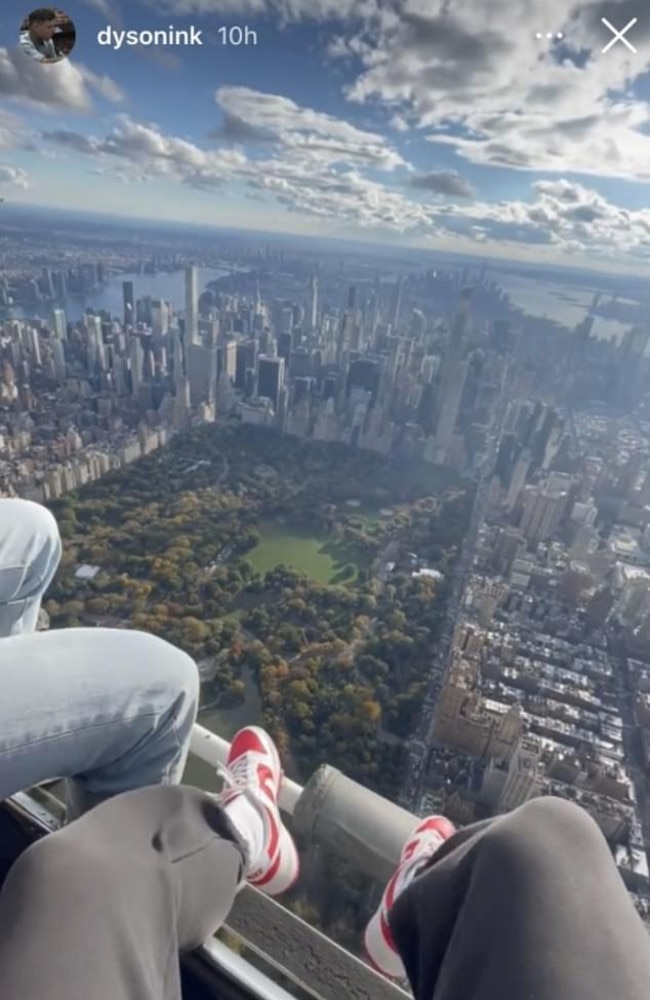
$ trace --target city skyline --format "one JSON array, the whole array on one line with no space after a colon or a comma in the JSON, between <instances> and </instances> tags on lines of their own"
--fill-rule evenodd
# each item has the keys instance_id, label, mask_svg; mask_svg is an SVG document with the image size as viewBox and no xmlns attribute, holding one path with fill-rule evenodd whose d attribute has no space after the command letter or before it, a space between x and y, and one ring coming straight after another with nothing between
<instances>
[{"instance_id":1,"label":"city skyline","mask_svg":"<svg viewBox=\"0 0 650 1000\"><path fill-rule=\"evenodd\" d=\"M472 3L457 4L449 15L445 3L388 5L371 2L237 4L215 0L168 0L161 15L145 2L125 7L103 0L67 6L77 26L78 41L71 60L46 68L31 63L10 43L0 50L0 94L7 104L0 120L0 193L7 203L93 210L123 216L390 243L538 263L639 271L650 254L650 46L650 20L642 18L638 3L577 0L568 8L558 0L545 4L544 24L529 16L526 0L505 0L482 11ZM97 32L107 25L134 30L196 27L204 32L203 47L111 48L96 44ZM620 28L635 15L634 54L621 44L601 53L610 36L600 21L604 15ZM257 44L222 46L217 36L218 26L248 26ZM0 22L3 41L10 39L23 12L13 3ZM550 28L563 39L535 38Z\"/></svg>"}]
</instances>

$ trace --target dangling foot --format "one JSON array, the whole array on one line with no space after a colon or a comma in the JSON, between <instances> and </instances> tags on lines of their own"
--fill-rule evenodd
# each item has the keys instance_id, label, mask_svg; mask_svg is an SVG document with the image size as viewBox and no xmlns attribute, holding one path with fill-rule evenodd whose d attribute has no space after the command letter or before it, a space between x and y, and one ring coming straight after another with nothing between
<instances>
[{"instance_id":1,"label":"dangling foot","mask_svg":"<svg viewBox=\"0 0 650 1000\"><path fill-rule=\"evenodd\" d=\"M440 816L430 816L421 821L407 840L402 850L397 868L387 885L378 908L366 927L364 939L365 948L371 964L385 976L396 979L404 978L406 973L392 936L388 921L388 915L397 898L406 888L443 843L456 832L450 820Z\"/></svg>"},{"instance_id":2,"label":"dangling foot","mask_svg":"<svg viewBox=\"0 0 650 1000\"><path fill-rule=\"evenodd\" d=\"M226 764L218 769L225 779L225 786L218 799L239 834L245 847L246 859L245 877L247 882L271 896L277 896L289 889L297 880L299 873L299 858L293 839L282 822L278 805L278 796L283 773L277 749L269 735L260 727L251 726L241 729L233 738Z\"/></svg>"}]
</instances>

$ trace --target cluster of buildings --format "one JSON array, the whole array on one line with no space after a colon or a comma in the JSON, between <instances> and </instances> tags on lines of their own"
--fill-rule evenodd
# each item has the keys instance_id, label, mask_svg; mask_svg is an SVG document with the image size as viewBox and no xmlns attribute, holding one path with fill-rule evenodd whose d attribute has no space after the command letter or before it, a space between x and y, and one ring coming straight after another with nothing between
<instances>
[{"instance_id":1,"label":"cluster of buildings","mask_svg":"<svg viewBox=\"0 0 650 1000\"><path fill-rule=\"evenodd\" d=\"M433 716L430 737L436 747L452 748L471 761L472 781L453 792L451 810L461 822L513 809L536 796L555 795L579 803L593 816L610 844L622 874L642 913L650 914L648 856L650 825L646 780L650 773L650 448L640 425L621 416L604 420L562 412L547 404L516 400L509 405L472 566L455 629L450 657ZM428 792L422 808L437 807Z\"/></svg>"},{"instance_id":2,"label":"cluster of buildings","mask_svg":"<svg viewBox=\"0 0 650 1000\"><path fill-rule=\"evenodd\" d=\"M478 478L485 507L465 573L444 680L432 704L429 776L446 777L425 792L425 809L443 794L445 808L462 822L515 807L536 795L555 794L583 804L599 823L641 908L650 897L646 849L650 843L650 815L645 796L645 778L650 775L650 424L644 423L649 333L636 327L616 346L593 339L589 317L568 337L541 326L536 337L519 336L508 299L480 273L470 289L466 274L453 270L351 279L312 271L294 295L260 294L275 262L266 257L263 268L201 290L196 266L185 268L183 308L179 311L165 300L138 297L136 283L124 280L120 315L89 309L79 323L68 322L63 304L70 285L90 294L107 278L96 266L81 263L74 271L50 270L19 278L21 295L55 303L50 320L5 318L0 327L0 493L46 501L148 453L192 426L233 418L307 440L336 441L398 459L444 465ZM5 277L0 282L0 307L10 301L15 290ZM287 289L286 274L278 273L278 289Z\"/></svg>"},{"instance_id":3,"label":"cluster of buildings","mask_svg":"<svg viewBox=\"0 0 650 1000\"><path fill-rule=\"evenodd\" d=\"M470 472L484 452L487 437L493 430L514 336L506 319L509 304L496 287L481 277L472 293L459 272L428 272L387 282L367 279L346 289L344 309L325 300L317 274L310 275L300 302L276 297L264 302L258 285L254 297L214 287L200 291L198 268L186 266L184 310L177 312L164 300L138 297L134 281L123 281L121 315L88 310L78 323L68 322L63 304L53 307L51 319L5 319L0 327L0 489L45 501L141 456L186 428L228 417L309 440L339 442L393 456L450 465ZM46 268L31 280L41 296L64 295L70 280L92 289L105 278L96 265L85 265L71 274ZM483 314L471 313L472 296ZM332 279L324 285L332 298Z\"/></svg>"}]
</instances>

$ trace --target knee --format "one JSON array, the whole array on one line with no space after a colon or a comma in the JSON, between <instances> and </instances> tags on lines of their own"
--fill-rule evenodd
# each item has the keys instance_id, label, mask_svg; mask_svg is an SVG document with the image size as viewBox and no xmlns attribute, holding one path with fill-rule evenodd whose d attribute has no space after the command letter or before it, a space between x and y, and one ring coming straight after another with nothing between
<instances>
[{"instance_id":1,"label":"knee","mask_svg":"<svg viewBox=\"0 0 650 1000\"><path fill-rule=\"evenodd\" d=\"M27 538L37 540L41 547L48 545L57 546L60 542L60 536L58 527L55 517L47 508L40 504L29 500L10 498L0 501L2 508L2 521L13 529L22 533Z\"/></svg>"},{"instance_id":2,"label":"knee","mask_svg":"<svg viewBox=\"0 0 650 1000\"><path fill-rule=\"evenodd\" d=\"M169 657L166 677L166 681L171 696L179 699L182 705L182 713L190 722L190 727L194 723L198 709L200 697L200 674L196 663L190 656L167 642Z\"/></svg>"},{"instance_id":3,"label":"knee","mask_svg":"<svg viewBox=\"0 0 650 1000\"><path fill-rule=\"evenodd\" d=\"M121 632L122 636L129 635L129 642L134 643L134 660L144 665L155 666L155 682L162 698L170 707L178 706L179 714L195 717L200 695L200 677L198 668L194 660L187 654L172 644L156 636L142 632Z\"/></svg>"},{"instance_id":4,"label":"knee","mask_svg":"<svg viewBox=\"0 0 650 1000\"><path fill-rule=\"evenodd\" d=\"M595 821L586 810L572 801L554 796L545 796L530 800L514 812L525 818L528 823L537 827L542 831L555 831L566 837L583 839L597 837L602 839L602 835L598 826Z\"/></svg>"},{"instance_id":5,"label":"knee","mask_svg":"<svg viewBox=\"0 0 650 1000\"><path fill-rule=\"evenodd\" d=\"M30 588L37 580L49 579L56 569L61 553L61 539L57 523L52 513L42 505L31 501L13 498L0 501L0 552L3 560L8 560L9 565L20 566L27 572L22 585Z\"/></svg>"},{"instance_id":6,"label":"knee","mask_svg":"<svg viewBox=\"0 0 650 1000\"><path fill-rule=\"evenodd\" d=\"M25 886L31 892L38 886L47 886L49 892L60 887L65 892L65 885L69 874L83 864L83 859L79 854L79 844L73 844L64 830L46 835L30 845L15 861L9 873L6 884L8 890L12 884L15 887Z\"/></svg>"},{"instance_id":7,"label":"knee","mask_svg":"<svg viewBox=\"0 0 650 1000\"><path fill-rule=\"evenodd\" d=\"M485 846L494 859L511 867L526 866L534 859L537 864L545 857L553 859L566 850L573 850L578 843L586 854L589 848L606 847L604 838L597 824L584 809L572 802L552 796L535 798L515 810L498 818L485 832Z\"/></svg>"}]
</instances>

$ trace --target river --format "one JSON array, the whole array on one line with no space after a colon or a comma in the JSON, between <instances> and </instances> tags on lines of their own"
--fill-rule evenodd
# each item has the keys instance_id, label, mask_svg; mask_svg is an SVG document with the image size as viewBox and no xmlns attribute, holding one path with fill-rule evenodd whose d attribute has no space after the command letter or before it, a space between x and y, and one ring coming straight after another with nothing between
<instances>
[{"instance_id":1,"label":"river","mask_svg":"<svg viewBox=\"0 0 650 1000\"><path fill-rule=\"evenodd\" d=\"M245 725L260 725L262 712L262 704L257 687L250 673L244 672L243 678L246 688L243 703L231 709L211 708L199 713L198 723L223 738L230 741L236 732ZM217 779L215 769L196 758L191 756L188 761L184 777L186 783L212 791L217 791L221 783Z\"/></svg>"},{"instance_id":2,"label":"river","mask_svg":"<svg viewBox=\"0 0 650 1000\"><path fill-rule=\"evenodd\" d=\"M84 296L68 296L63 304L68 320L78 321L87 310L98 311L107 311L120 320L123 315L123 301L122 282L133 281L135 299L150 297L154 299L162 299L170 303L177 312L185 309L185 276L184 269L170 273L162 272L151 274L131 273L127 272L113 275L106 284L95 292ZM41 303L28 307L11 307L5 310L0 310L0 319L5 312L7 318L27 318L36 317L49 319L56 303ZM224 269L198 268L198 278L199 294L204 290L209 282L231 273Z\"/></svg>"}]
</instances>

